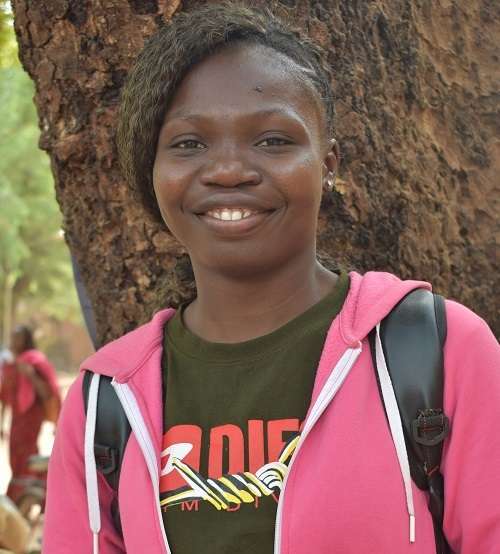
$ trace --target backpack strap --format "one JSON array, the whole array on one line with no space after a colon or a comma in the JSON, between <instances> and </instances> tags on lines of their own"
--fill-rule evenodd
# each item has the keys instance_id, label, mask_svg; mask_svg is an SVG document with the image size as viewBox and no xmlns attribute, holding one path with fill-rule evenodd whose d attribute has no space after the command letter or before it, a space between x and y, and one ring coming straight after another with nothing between
<instances>
[{"instance_id":1,"label":"backpack strap","mask_svg":"<svg viewBox=\"0 0 500 554\"><path fill-rule=\"evenodd\" d=\"M94 453L97 467L115 493L111 508L113 521L118 532L122 535L117 493L123 456L130 433L131 428L121 404L111 384L111 377L100 375L97 404L96 427L94 441ZM84 401L85 413L87 412L88 398L92 372L85 371L82 387Z\"/></svg>"},{"instance_id":2,"label":"backpack strap","mask_svg":"<svg viewBox=\"0 0 500 554\"><path fill-rule=\"evenodd\" d=\"M448 554L450 550L443 533L444 499L443 477L440 470L443 442L449 431L449 419L443 412L444 373L443 348L446 337L446 317L444 299L424 289L416 289L404 297L381 323L380 330L382 346L397 401L402 423L412 479L419 488L429 492L429 507L433 520L437 554ZM375 360L375 336L373 332L369 336L373 360Z\"/></svg>"}]
</instances>

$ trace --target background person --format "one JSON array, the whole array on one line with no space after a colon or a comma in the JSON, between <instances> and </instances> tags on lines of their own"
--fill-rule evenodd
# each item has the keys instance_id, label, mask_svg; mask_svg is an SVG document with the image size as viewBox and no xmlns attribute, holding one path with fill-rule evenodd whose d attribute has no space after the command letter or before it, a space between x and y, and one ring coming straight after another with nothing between
<instances>
[{"instance_id":1,"label":"background person","mask_svg":"<svg viewBox=\"0 0 500 554\"><path fill-rule=\"evenodd\" d=\"M23 486L16 481L20 478L29 476L42 477L28 468L28 460L30 456L38 454L37 440L43 421L49 420L55 423L61 402L55 369L43 353L36 348L31 329L24 325L19 325L12 333L10 349L14 357L13 361L4 363L0 388L0 399L2 403L2 417L5 405L11 408L11 422L9 432L9 459L12 475L6 494L15 502Z\"/></svg>"}]
</instances>

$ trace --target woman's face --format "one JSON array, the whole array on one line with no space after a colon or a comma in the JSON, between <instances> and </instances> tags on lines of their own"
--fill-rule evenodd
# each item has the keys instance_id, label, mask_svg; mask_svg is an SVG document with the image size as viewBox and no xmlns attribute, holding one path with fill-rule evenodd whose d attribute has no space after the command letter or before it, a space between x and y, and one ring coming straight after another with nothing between
<instances>
[{"instance_id":1,"label":"woman's face","mask_svg":"<svg viewBox=\"0 0 500 554\"><path fill-rule=\"evenodd\" d=\"M322 193L322 184L327 171L335 168L336 158L325 135L322 106L312 86L303 79L296 65L285 57L265 47L241 45L220 51L195 66L182 81L167 111L159 137L153 173L153 183L160 211L173 234L184 244L191 257L195 271L202 267L242 276L254 275L300 258L311 260L315 250L317 219Z\"/></svg>"}]
</instances>

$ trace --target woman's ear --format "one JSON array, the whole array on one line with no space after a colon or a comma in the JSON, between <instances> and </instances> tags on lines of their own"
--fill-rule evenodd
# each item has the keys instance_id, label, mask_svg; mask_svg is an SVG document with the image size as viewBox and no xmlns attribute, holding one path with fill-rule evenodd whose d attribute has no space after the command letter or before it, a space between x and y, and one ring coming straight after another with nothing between
<instances>
[{"instance_id":1,"label":"woman's ear","mask_svg":"<svg viewBox=\"0 0 500 554\"><path fill-rule=\"evenodd\" d=\"M331 138L328 142L328 146L323 165L324 165L324 172L323 176L324 182L329 190L333 189L335 178L339 163L340 159L340 151L338 143L335 139Z\"/></svg>"}]
</instances>

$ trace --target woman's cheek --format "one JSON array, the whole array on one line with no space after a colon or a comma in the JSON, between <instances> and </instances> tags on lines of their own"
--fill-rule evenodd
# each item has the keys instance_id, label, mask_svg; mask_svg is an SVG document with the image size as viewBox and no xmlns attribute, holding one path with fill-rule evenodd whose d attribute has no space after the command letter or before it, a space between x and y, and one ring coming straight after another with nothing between
<instances>
[{"instance_id":1,"label":"woman's cheek","mask_svg":"<svg viewBox=\"0 0 500 554\"><path fill-rule=\"evenodd\" d=\"M307 159L289 168L288 174L285 179L289 195L293 197L297 203L303 206L309 205L314 206L318 205L321 200L322 190L322 174L321 167L312 160Z\"/></svg>"}]
</instances>

